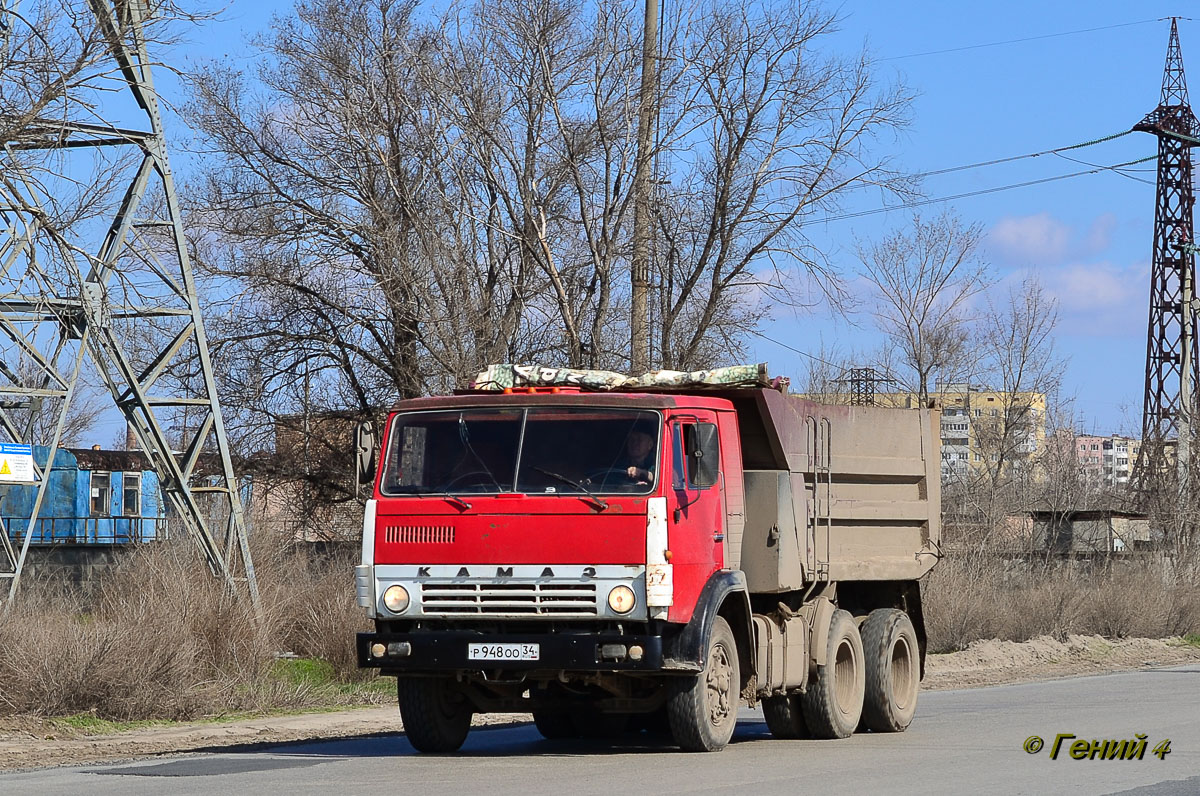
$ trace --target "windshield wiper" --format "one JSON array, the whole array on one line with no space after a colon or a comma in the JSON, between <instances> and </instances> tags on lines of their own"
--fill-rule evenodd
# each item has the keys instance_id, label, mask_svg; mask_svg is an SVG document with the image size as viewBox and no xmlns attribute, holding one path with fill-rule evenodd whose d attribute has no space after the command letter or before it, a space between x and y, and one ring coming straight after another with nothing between
<instances>
[{"instance_id":1,"label":"windshield wiper","mask_svg":"<svg viewBox=\"0 0 1200 796\"><path fill-rule=\"evenodd\" d=\"M607 501L591 492L586 486L579 482L557 473L545 469L538 466L531 466L531 469L575 487L585 493L598 508L601 511L607 509L609 505Z\"/></svg>"},{"instance_id":2,"label":"windshield wiper","mask_svg":"<svg viewBox=\"0 0 1200 796\"><path fill-rule=\"evenodd\" d=\"M458 421L458 435L464 447L474 458L478 463L483 471L496 487L497 491L504 492L503 488L496 479L491 470L491 469L474 448L470 441L470 434L468 425L463 415L460 411Z\"/></svg>"},{"instance_id":3,"label":"windshield wiper","mask_svg":"<svg viewBox=\"0 0 1200 796\"><path fill-rule=\"evenodd\" d=\"M453 503L464 510L468 510L472 508L472 504L461 498L447 491L430 489L416 492L416 494L423 495L431 495L441 497Z\"/></svg>"}]
</instances>

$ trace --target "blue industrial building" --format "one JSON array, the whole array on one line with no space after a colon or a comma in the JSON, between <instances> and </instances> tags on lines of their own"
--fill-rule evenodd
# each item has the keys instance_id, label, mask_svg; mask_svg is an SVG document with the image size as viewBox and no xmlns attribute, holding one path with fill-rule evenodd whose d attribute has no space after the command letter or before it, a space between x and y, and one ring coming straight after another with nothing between
<instances>
[{"instance_id":1,"label":"blue industrial building","mask_svg":"<svg viewBox=\"0 0 1200 796\"><path fill-rule=\"evenodd\" d=\"M118 544L156 540L166 537L166 513L157 475L142 452L97 449L57 449L49 472L47 489L31 539L32 544ZM0 484L0 514L10 537L15 540L24 537L36 493L37 486L24 484ZM50 449L43 446L34 446L34 458L44 473Z\"/></svg>"}]
</instances>

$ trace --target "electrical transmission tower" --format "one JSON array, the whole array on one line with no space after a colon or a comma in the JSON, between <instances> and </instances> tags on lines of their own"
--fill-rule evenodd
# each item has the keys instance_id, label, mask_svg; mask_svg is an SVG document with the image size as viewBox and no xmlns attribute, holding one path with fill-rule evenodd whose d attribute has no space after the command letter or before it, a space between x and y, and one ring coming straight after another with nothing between
<instances>
[{"instance_id":1,"label":"electrical transmission tower","mask_svg":"<svg viewBox=\"0 0 1200 796\"><path fill-rule=\"evenodd\" d=\"M1193 206L1194 202L1191 151L1200 128L1189 104L1176 22L1172 17L1160 104L1132 129L1153 134L1158 138L1157 179L1143 421L1143 442L1139 468L1144 476L1165 471L1170 464L1169 448L1173 442L1178 471L1185 475L1189 464L1197 373L1196 314L1194 284Z\"/></svg>"},{"instance_id":2,"label":"electrical transmission tower","mask_svg":"<svg viewBox=\"0 0 1200 796\"><path fill-rule=\"evenodd\" d=\"M0 1L3 37L0 122L0 443L46 446L50 454L33 460L36 495L27 517L10 517L0 532L0 604L16 595L31 541L40 534L38 516L46 499L49 474L87 360L99 376L157 475L169 515L196 544L213 573L258 604L258 593L246 535L244 518L215 384L147 50L148 34L165 25L144 0L91 0L80 9L68 4L18 16ZM59 28L38 31L39 23Z\"/></svg>"},{"instance_id":3,"label":"electrical transmission tower","mask_svg":"<svg viewBox=\"0 0 1200 796\"><path fill-rule=\"evenodd\" d=\"M894 383L893 379L884 376L871 367L863 367L861 368L851 368L846 371L848 375L835 379L835 383L850 383L850 405L874 405L877 385Z\"/></svg>"}]
</instances>

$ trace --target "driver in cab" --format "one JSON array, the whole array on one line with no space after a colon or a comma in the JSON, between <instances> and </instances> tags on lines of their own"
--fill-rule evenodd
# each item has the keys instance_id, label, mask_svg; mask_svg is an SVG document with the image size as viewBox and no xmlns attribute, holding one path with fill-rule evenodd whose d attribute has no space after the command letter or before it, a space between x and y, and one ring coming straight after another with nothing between
<instances>
[{"instance_id":1,"label":"driver in cab","mask_svg":"<svg viewBox=\"0 0 1200 796\"><path fill-rule=\"evenodd\" d=\"M655 460L654 451L655 435L646 431L635 428L630 432L626 442L625 457L625 472L629 479L639 484L648 484L653 482L654 474L651 468Z\"/></svg>"}]
</instances>

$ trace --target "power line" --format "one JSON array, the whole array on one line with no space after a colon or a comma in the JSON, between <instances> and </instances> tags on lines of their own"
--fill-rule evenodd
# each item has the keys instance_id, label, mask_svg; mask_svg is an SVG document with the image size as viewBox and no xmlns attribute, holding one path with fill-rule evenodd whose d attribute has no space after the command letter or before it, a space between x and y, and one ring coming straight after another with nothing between
<instances>
[{"instance_id":1,"label":"power line","mask_svg":"<svg viewBox=\"0 0 1200 796\"><path fill-rule=\"evenodd\" d=\"M1098 164L1071 157L1060 153L1055 153L1057 157L1061 158L1070 162L1091 167L1100 168L1109 168L1119 175L1138 182L1149 185L1156 185L1155 181L1135 176L1134 174L1128 172L1133 170L1124 169L1117 167L1105 167ZM1143 169L1142 171L1146 172L1153 171L1153 169Z\"/></svg>"},{"instance_id":2,"label":"power line","mask_svg":"<svg viewBox=\"0 0 1200 796\"><path fill-rule=\"evenodd\" d=\"M937 176L950 173L1033 158L1049 154L1057 154L1064 152L1087 147L1117 139L1135 132L1131 129L1087 141L1070 145L1019 155L995 159L919 173L912 175L913 178L923 178L931 176Z\"/></svg>"},{"instance_id":3,"label":"power line","mask_svg":"<svg viewBox=\"0 0 1200 796\"><path fill-rule=\"evenodd\" d=\"M839 368L843 366L828 361L780 341L754 329L745 329L751 334L773 343L800 355L829 366Z\"/></svg>"},{"instance_id":4,"label":"power line","mask_svg":"<svg viewBox=\"0 0 1200 796\"><path fill-rule=\"evenodd\" d=\"M882 62L958 52L1054 38L1141 25L1159 21L1155 19L1137 21L1041 35L958 47L881 58L876 60Z\"/></svg>"},{"instance_id":5,"label":"power line","mask_svg":"<svg viewBox=\"0 0 1200 796\"><path fill-rule=\"evenodd\" d=\"M813 219L812 223L821 223L844 220L897 210L915 208L937 203L967 198L1019 188L1026 187L1108 171L1115 171L1120 174L1120 168L1155 160L1157 155L1108 166L1102 166L1077 172L984 189L953 195L902 203L873 209Z\"/></svg>"}]
</instances>

